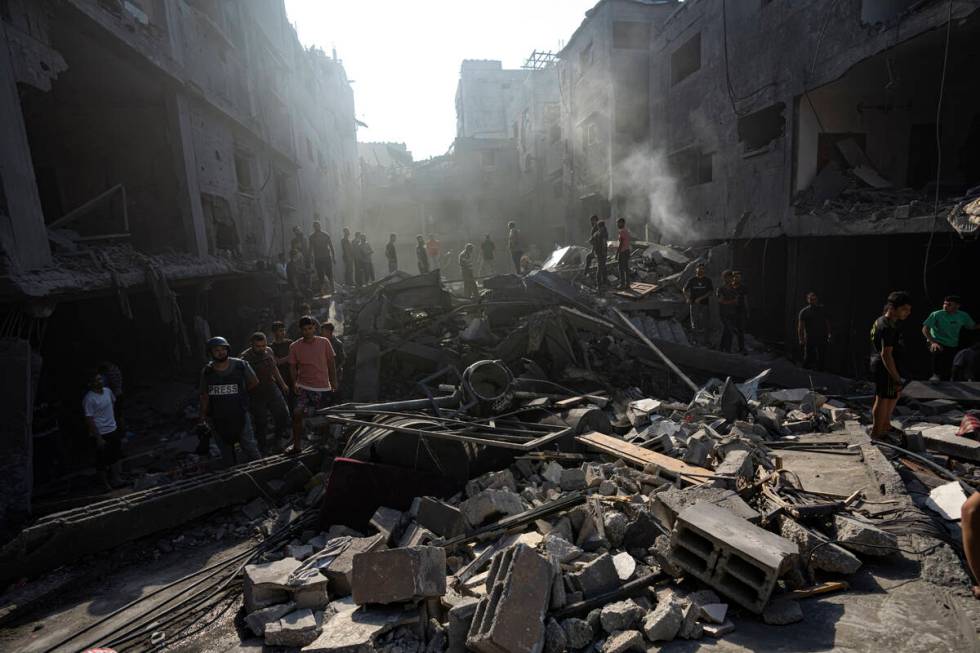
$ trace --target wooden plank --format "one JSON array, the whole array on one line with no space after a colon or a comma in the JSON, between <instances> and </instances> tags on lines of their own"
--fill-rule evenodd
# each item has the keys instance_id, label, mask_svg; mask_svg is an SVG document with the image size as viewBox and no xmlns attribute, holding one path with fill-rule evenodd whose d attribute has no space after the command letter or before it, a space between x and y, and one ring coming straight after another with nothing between
<instances>
[{"instance_id":1,"label":"wooden plank","mask_svg":"<svg viewBox=\"0 0 980 653\"><path fill-rule=\"evenodd\" d=\"M658 284L653 284L641 282L632 282L627 290L616 290L614 294L632 299L641 299L659 289Z\"/></svg>"},{"instance_id":2,"label":"wooden plank","mask_svg":"<svg viewBox=\"0 0 980 653\"><path fill-rule=\"evenodd\" d=\"M667 475L680 478L688 483L700 483L715 477L711 470L688 464L676 459L598 432L592 432L576 437L578 441L589 447L608 454L620 457L625 461L641 467L648 465L653 465L661 472Z\"/></svg>"}]
</instances>

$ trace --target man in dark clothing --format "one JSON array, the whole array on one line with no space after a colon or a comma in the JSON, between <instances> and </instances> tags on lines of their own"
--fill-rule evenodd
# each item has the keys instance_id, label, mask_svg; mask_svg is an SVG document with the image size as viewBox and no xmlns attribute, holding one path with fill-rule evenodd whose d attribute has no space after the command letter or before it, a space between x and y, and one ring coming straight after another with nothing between
<instances>
[{"instance_id":1,"label":"man in dark clothing","mask_svg":"<svg viewBox=\"0 0 980 653\"><path fill-rule=\"evenodd\" d=\"M417 243L416 250L419 273L421 274L425 274L429 272L430 268L426 246L424 238L421 234L416 236Z\"/></svg>"},{"instance_id":2,"label":"man in dark clothing","mask_svg":"<svg viewBox=\"0 0 980 653\"><path fill-rule=\"evenodd\" d=\"M334 357L338 384L342 383L343 373L343 367L346 357L343 341L339 337L335 335L335 325L330 322L324 322L320 328L320 335L328 339L334 350Z\"/></svg>"},{"instance_id":3,"label":"man in dark clothing","mask_svg":"<svg viewBox=\"0 0 980 653\"><path fill-rule=\"evenodd\" d=\"M980 339L970 346L959 351L954 358L952 365L952 380L961 382L966 381L980 381Z\"/></svg>"},{"instance_id":4,"label":"man in dark clothing","mask_svg":"<svg viewBox=\"0 0 980 653\"><path fill-rule=\"evenodd\" d=\"M307 274L302 262L302 254L297 250L293 250L291 254L291 259L287 266L287 280L289 288L296 299L305 298L308 293Z\"/></svg>"},{"instance_id":5,"label":"man in dark clothing","mask_svg":"<svg viewBox=\"0 0 980 653\"><path fill-rule=\"evenodd\" d=\"M273 334L273 339L270 346L276 359L277 366L281 376L288 386L292 382L289 378L289 367L288 360L289 346L292 342L287 338L286 327L282 321L274 321L271 326Z\"/></svg>"},{"instance_id":6,"label":"man in dark clothing","mask_svg":"<svg viewBox=\"0 0 980 653\"><path fill-rule=\"evenodd\" d=\"M595 279L597 291L601 292L608 283L607 261L608 257L608 245L609 235L605 220L601 219L597 221L596 232L593 237L594 241L593 251L594 251L597 264L596 275Z\"/></svg>"},{"instance_id":7,"label":"man in dark clothing","mask_svg":"<svg viewBox=\"0 0 980 653\"><path fill-rule=\"evenodd\" d=\"M587 279L591 268L592 261L596 258L595 245L595 240L597 232L598 216L594 214L590 218L590 233L588 243L590 247L590 250L586 257L584 275Z\"/></svg>"},{"instance_id":8,"label":"man in dark clothing","mask_svg":"<svg viewBox=\"0 0 980 653\"><path fill-rule=\"evenodd\" d=\"M630 288L630 272L629 265L631 250L631 236L624 218L619 218L617 221L618 234L617 251L617 257L619 276L619 288L624 290Z\"/></svg>"},{"instance_id":9,"label":"man in dark clothing","mask_svg":"<svg viewBox=\"0 0 980 653\"><path fill-rule=\"evenodd\" d=\"M805 294L807 305L799 313L797 323L797 334L799 343L803 353L803 367L823 372L826 364L826 355L831 336L831 330L830 323L824 308L819 302L815 292L810 291Z\"/></svg>"},{"instance_id":10,"label":"man in dark clothing","mask_svg":"<svg viewBox=\"0 0 980 653\"><path fill-rule=\"evenodd\" d=\"M722 275L722 284L716 292L719 306L719 314L722 325L722 333L719 347L722 352L731 353L733 337L738 333L737 307L739 296L737 289L733 288L734 278L732 270L725 270Z\"/></svg>"},{"instance_id":11,"label":"man in dark clothing","mask_svg":"<svg viewBox=\"0 0 980 653\"><path fill-rule=\"evenodd\" d=\"M902 388L906 382L902 377L901 368L904 356L904 341L899 324L911 314L911 305L908 293L898 291L889 294L883 315L874 322L871 329L871 348L870 367L875 384L875 397L873 407L873 425L870 435L871 439L883 439L891 428L890 420Z\"/></svg>"},{"instance_id":12,"label":"man in dark clothing","mask_svg":"<svg viewBox=\"0 0 980 653\"><path fill-rule=\"evenodd\" d=\"M118 427L116 419L116 396L110 388L105 387L103 376L93 370L89 376L89 390L83 398L83 408L87 429L96 449L96 463L98 478L103 489L108 491L121 486L120 467L122 433Z\"/></svg>"},{"instance_id":13,"label":"man in dark clothing","mask_svg":"<svg viewBox=\"0 0 980 653\"><path fill-rule=\"evenodd\" d=\"M683 292L689 304L690 314L690 323L696 341L707 346L707 337L710 315L710 297L714 292L713 283L706 275L706 269L704 263L699 263L695 269L695 276L688 280L683 288Z\"/></svg>"},{"instance_id":14,"label":"man in dark clothing","mask_svg":"<svg viewBox=\"0 0 980 653\"><path fill-rule=\"evenodd\" d=\"M350 229L344 226L343 231L343 236L341 244L345 278L344 281L347 286L352 286L354 279L354 267L355 263L353 246L350 237Z\"/></svg>"},{"instance_id":15,"label":"man in dark clothing","mask_svg":"<svg viewBox=\"0 0 980 653\"><path fill-rule=\"evenodd\" d=\"M335 256L334 248L330 236L322 230L319 221L313 221L314 232L309 236L309 245L312 252L317 279L322 294L324 278L329 282L329 291L333 292L334 288L333 281L333 263Z\"/></svg>"},{"instance_id":16,"label":"man in dark clothing","mask_svg":"<svg viewBox=\"0 0 980 653\"><path fill-rule=\"evenodd\" d=\"M485 234L485 238L481 243L481 251L482 259L480 273L481 276L495 273L495 267L494 263L496 247L489 234Z\"/></svg>"},{"instance_id":17,"label":"man in dark clothing","mask_svg":"<svg viewBox=\"0 0 980 653\"><path fill-rule=\"evenodd\" d=\"M736 329L735 334L737 338L739 354L746 354L745 341L745 334L747 322L749 315L748 292L742 281L742 272L735 269L732 273L732 286L735 290L737 297L735 309L735 317Z\"/></svg>"},{"instance_id":18,"label":"man in dark clothing","mask_svg":"<svg viewBox=\"0 0 980 653\"><path fill-rule=\"evenodd\" d=\"M524 254L524 247L523 238L520 231L517 227L516 222L512 221L508 223L508 248L511 254L514 269L517 274L521 274L521 260Z\"/></svg>"},{"instance_id":19,"label":"man in dark clothing","mask_svg":"<svg viewBox=\"0 0 980 653\"><path fill-rule=\"evenodd\" d=\"M478 294L478 290L475 279L473 267L473 257L475 249L473 243L467 243L465 247L458 257L459 266L461 270L464 288L464 296L471 298L475 298Z\"/></svg>"},{"instance_id":20,"label":"man in dark clothing","mask_svg":"<svg viewBox=\"0 0 980 653\"><path fill-rule=\"evenodd\" d=\"M297 225L293 227L293 237L291 241L291 249L300 252L304 267L308 268L310 263L309 258L309 245L306 237L303 235L301 227Z\"/></svg>"},{"instance_id":21,"label":"man in dark clothing","mask_svg":"<svg viewBox=\"0 0 980 653\"><path fill-rule=\"evenodd\" d=\"M266 335L257 331L250 337L250 347L241 354L241 358L253 368L259 384L250 390L249 407L253 422L254 434L259 450L266 455L280 451L282 442L289 434L290 418L284 397L288 395L289 389L279 370L274 350L267 345ZM270 447L266 441L266 432L270 412L275 424L276 438Z\"/></svg>"},{"instance_id":22,"label":"man in dark clothing","mask_svg":"<svg viewBox=\"0 0 980 653\"><path fill-rule=\"evenodd\" d=\"M397 252L395 245L396 239L396 234L392 233L389 237L389 240L385 248L385 254L388 264L388 270L389 274L393 273L398 269Z\"/></svg>"},{"instance_id":23,"label":"man in dark clothing","mask_svg":"<svg viewBox=\"0 0 980 653\"><path fill-rule=\"evenodd\" d=\"M229 358L230 346L225 338L215 337L208 340L207 349L212 359L202 370L199 386L200 396L200 419L202 424L217 434L217 440L224 464L229 467L236 463L235 444L240 444L245 461L257 460L260 456L255 440L248 408L248 392L258 385L256 375L248 363L238 358Z\"/></svg>"}]
</instances>

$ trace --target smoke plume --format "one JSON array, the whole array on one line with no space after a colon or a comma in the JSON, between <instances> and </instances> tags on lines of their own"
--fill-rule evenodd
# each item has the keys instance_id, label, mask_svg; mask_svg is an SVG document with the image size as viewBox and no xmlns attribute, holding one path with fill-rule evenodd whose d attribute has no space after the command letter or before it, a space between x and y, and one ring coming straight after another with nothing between
<instances>
[{"instance_id":1,"label":"smoke plume","mask_svg":"<svg viewBox=\"0 0 980 653\"><path fill-rule=\"evenodd\" d=\"M671 172L666 156L660 151L636 150L617 164L616 173L620 194L627 198L627 214L633 216L647 214L647 221L664 241L679 244L698 239L693 223L685 209L683 200L678 190L678 178Z\"/></svg>"}]
</instances>

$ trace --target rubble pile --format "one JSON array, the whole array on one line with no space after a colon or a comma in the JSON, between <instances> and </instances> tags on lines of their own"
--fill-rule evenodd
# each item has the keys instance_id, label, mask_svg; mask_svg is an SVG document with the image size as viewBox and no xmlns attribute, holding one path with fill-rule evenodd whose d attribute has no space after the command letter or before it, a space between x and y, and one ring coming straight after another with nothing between
<instances>
[{"instance_id":1,"label":"rubble pile","mask_svg":"<svg viewBox=\"0 0 980 653\"><path fill-rule=\"evenodd\" d=\"M900 553L899 528L875 505L892 502L916 510L902 489L883 503L872 489L839 495L809 488L804 468L792 464L792 454L866 460L874 451L851 406L809 389L759 389L765 375L742 384L711 379L688 402L642 397L638 387L611 397L602 392L557 398L524 396L490 408L491 418L461 390L433 407L353 404L326 410L326 419L343 424L350 439L345 454L365 450L364 431L372 432L372 450L381 451L386 438L409 438L416 448L449 441L467 450L474 470L482 456L496 461L496 468L460 482L458 489L443 496L416 496L402 507L379 505L359 530L346 523L328 523L338 508L327 499L321 514L322 532L309 531L245 569L245 620L252 633L271 646L297 647L304 651L477 651L482 652L639 651L674 639L723 638L747 618L776 626L804 620L803 598L848 588L846 579L869 560L885 560ZM520 403L526 429L546 410L566 427L549 433L546 446L518 449L502 428ZM387 430L381 413L407 412L428 422L431 433ZM576 427L585 412L604 432ZM479 369L462 375L479 386ZM373 430L351 422L363 420L378 425ZM378 462L362 455L368 468Z\"/></svg>"}]
</instances>

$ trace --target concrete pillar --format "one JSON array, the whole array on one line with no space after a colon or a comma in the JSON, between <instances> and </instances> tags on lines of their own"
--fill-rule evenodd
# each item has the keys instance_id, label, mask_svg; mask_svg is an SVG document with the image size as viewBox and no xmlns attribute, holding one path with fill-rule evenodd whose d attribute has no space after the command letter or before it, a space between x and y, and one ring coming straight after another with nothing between
<instances>
[{"instance_id":1,"label":"concrete pillar","mask_svg":"<svg viewBox=\"0 0 980 653\"><path fill-rule=\"evenodd\" d=\"M188 252L200 256L208 255L208 244L206 227L197 175L197 169L192 137L189 103L188 99L180 91L167 96L167 114L176 176L178 183L178 199Z\"/></svg>"},{"instance_id":2,"label":"concrete pillar","mask_svg":"<svg viewBox=\"0 0 980 653\"><path fill-rule=\"evenodd\" d=\"M32 361L33 355L29 341L15 338L2 338L0 342L0 358L5 362L0 368L0 396L4 397L4 416L0 423L0 524L9 525L14 524L30 515L33 483L33 451L32 430L34 382L39 370L32 374Z\"/></svg>"},{"instance_id":3,"label":"concrete pillar","mask_svg":"<svg viewBox=\"0 0 980 653\"><path fill-rule=\"evenodd\" d=\"M33 164L11 58L5 24L0 20L0 141L3 145L0 149L0 251L8 257L14 269L24 271L38 268L50 263L51 253L34 174Z\"/></svg>"}]
</instances>

